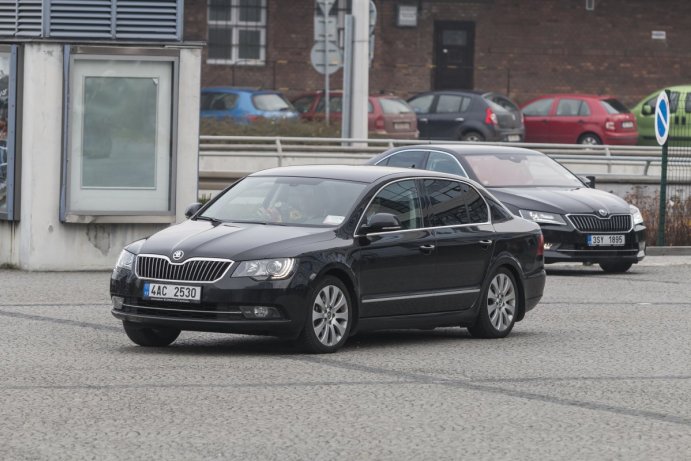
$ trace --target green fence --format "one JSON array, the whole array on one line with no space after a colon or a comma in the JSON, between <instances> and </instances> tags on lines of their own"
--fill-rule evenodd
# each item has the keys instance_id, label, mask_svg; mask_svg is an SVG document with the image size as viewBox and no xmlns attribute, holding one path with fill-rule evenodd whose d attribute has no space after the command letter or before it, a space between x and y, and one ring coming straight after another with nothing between
<instances>
[{"instance_id":1,"label":"green fence","mask_svg":"<svg viewBox=\"0 0 691 461\"><path fill-rule=\"evenodd\" d=\"M663 209L665 213L662 219L658 219L657 244L678 246L679 245L691 245L691 93L685 94L670 94L670 133L666 148L667 153L666 171L661 176L661 187L659 197L660 202L664 200L664 204L660 203L659 208L661 214ZM666 147L662 147L663 157ZM663 158L663 169L665 164L665 159ZM660 232L660 228L664 228L664 232Z\"/></svg>"}]
</instances>

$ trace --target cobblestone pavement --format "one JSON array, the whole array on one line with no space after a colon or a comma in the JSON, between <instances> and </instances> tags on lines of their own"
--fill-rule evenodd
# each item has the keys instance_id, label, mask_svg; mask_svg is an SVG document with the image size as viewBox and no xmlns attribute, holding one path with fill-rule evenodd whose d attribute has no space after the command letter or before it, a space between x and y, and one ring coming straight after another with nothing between
<instances>
[{"instance_id":1,"label":"cobblestone pavement","mask_svg":"<svg viewBox=\"0 0 691 461\"><path fill-rule=\"evenodd\" d=\"M580 265L549 265L545 298L505 340L474 340L460 327L428 331L390 331L357 336L339 353L327 356L300 355L290 343L271 338L184 332L172 347L150 350L132 345L110 312L107 272L40 273L0 270L0 458L9 460L36 459L306 460L329 459L361 460L564 459L688 460L691 447L691 257L649 257L624 275L611 275Z\"/></svg>"}]
</instances>

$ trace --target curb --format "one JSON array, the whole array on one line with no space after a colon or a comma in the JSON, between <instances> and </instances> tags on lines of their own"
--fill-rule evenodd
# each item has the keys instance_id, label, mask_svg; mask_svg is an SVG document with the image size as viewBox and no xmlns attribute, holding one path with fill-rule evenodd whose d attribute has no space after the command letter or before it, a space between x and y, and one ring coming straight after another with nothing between
<instances>
[{"instance_id":1,"label":"curb","mask_svg":"<svg viewBox=\"0 0 691 461\"><path fill-rule=\"evenodd\" d=\"M662 247L654 246L646 246L646 255L653 256L687 256L691 255L691 246L666 246Z\"/></svg>"}]
</instances>

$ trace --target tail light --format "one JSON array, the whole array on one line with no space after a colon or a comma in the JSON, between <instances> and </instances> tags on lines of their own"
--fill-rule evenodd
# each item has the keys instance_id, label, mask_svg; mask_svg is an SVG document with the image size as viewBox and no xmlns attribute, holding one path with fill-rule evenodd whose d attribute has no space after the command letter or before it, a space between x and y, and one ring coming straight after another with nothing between
<instances>
[{"instance_id":1,"label":"tail light","mask_svg":"<svg viewBox=\"0 0 691 461\"><path fill-rule=\"evenodd\" d=\"M378 130L384 130L385 128L385 122L383 117L382 116L378 116L375 121L375 128Z\"/></svg>"},{"instance_id":2,"label":"tail light","mask_svg":"<svg viewBox=\"0 0 691 461\"><path fill-rule=\"evenodd\" d=\"M255 122L260 120L264 118L263 117L259 115L249 115L248 114L247 119L249 122Z\"/></svg>"},{"instance_id":3,"label":"tail light","mask_svg":"<svg viewBox=\"0 0 691 461\"><path fill-rule=\"evenodd\" d=\"M614 131L616 129L616 125L614 121L607 120L605 123L605 129L610 131Z\"/></svg>"},{"instance_id":4,"label":"tail light","mask_svg":"<svg viewBox=\"0 0 691 461\"><path fill-rule=\"evenodd\" d=\"M538 237L537 248L537 256L544 256L544 242L545 244L544 236L541 232Z\"/></svg>"},{"instance_id":5,"label":"tail light","mask_svg":"<svg viewBox=\"0 0 691 461\"><path fill-rule=\"evenodd\" d=\"M487 108L486 111L485 123L488 125L498 125L498 119L495 113L489 108Z\"/></svg>"}]
</instances>

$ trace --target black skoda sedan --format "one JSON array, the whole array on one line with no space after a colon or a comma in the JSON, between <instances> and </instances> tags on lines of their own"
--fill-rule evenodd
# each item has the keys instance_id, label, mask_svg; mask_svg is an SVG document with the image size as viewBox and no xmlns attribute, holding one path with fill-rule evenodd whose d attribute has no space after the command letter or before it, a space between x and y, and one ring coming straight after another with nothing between
<instances>
[{"instance_id":1,"label":"black skoda sedan","mask_svg":"<svg viewBox=\"0 0 691 461\"><path fill-rule=\"evenodd\" d=\"M530 149L503 146L457 145L418 145L391 149L371 159L368 164L424 169L449 173L472 179L483 185L515 214L540 224L545 239L544 250L545 263L568 262L598 263L605 272L618 273L626 271L645 256L645 228L640 210L614 194L595 189L548 156Z\"/></svg>"},{"instance_id":2,"label":"black skoda sedan","mask_svg":"<svg viewBox=\"0 0 691 461\"><path fill-rule=\"evenodd\" d=\"M542 297L545 280L542 234L537 224L513 215L481 186L472 181L436 172L366 166L306 166L277 168L255 173L233 184L204 206L192 204L186 221L131 244L122 251L111 277L112 314L123 321L124 331L134 343L144 346L164 346L173 342L182 330L274 335L296 339L310 352L320 353L337 351L351 335L359 331L389 328L430 328L455 325L467 328L474 337L503 338Z\"/></svg>"}]
</instances>

